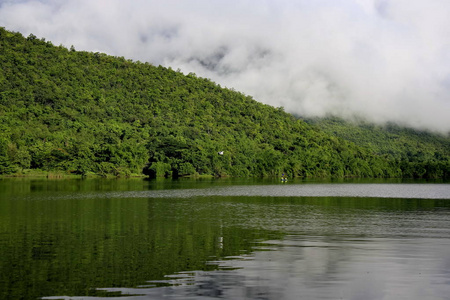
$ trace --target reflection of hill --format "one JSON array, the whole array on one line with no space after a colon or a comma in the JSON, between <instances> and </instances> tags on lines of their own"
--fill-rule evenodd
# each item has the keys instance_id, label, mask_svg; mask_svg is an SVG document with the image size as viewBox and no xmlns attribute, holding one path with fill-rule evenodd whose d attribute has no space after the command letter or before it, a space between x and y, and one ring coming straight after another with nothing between
<instances>
[{"instance_id":1,"label":"reflection of hill","mask_svg":"<svg viewBox=\"0 0 450 300\"><path fill-rule=\"evenodd\" d=\"M214 199L218 208L228 207L228 216L223 218L223 223L256 232L270 228L280 235L281 239L272 234L268 235L266 240L255 243L252 252L211 262L218 265L220 269L210 272L200 271L179 273L162 281L170 287L135 289L107 289L105 290L144 295L154 299L169 297L187 299L199 299L211 297L227 299L392 299L399 297L406 299L436 298L444 299L448 293L448 287L445 283L447 272L442 269L450 261L447 252L450 234L446 212L450 208L449 203L435 200L315 198L244 198L231 197ZM209 201L193 200L204 205ZM444 213L432 213L442 209Z\"/></svg>"},{"instance_id":2,"label":"reflection of hill","mask_svg":"<svg viewBox=\"0 0 450 300\"><path fill-rule=\"evenodd\" d=\"M74 195L65 197L34 200L30 197L3 199L0 203L0 227L2 231L0 253L0 266L2 277L0 281L1 298L9 299L32 298L54 295L100 295L91 289L106 287L134 287L145 284L149 280L164 280L164 276L182 271L205 270L216 270L217 266L205 263L211 259L237 255L250 251L255 240L267 239L269 234L267 230L257 230L234 226L222 226L230 223L231 216L214 206L214 200L196 201L192 202L174 198L148 199L143 198L131 199L79 198Z\"/></svg>"},{"instance_id":3,"label":"reflection of hill","mask_svg":"<svg viewBox=\"0 0 450 300\"><path fill-rule=\"evenodd\" d=\"M424 279L417 277L409 278L407 274L417 274L419 266L429 283L436 269L443 275L442 266L448 265L448 243L450 235L448 215L450 202L445 200L325 197L283 197L198 195L187 198L177 197L141 197L142 193L158 191L158 186L146 181L24 181L15 186L0 180L0 271L0 298L15 299L62 295L78 296L103 295L111 296L118 292L152 295L156 298L167 293L194 298L200 295L220 295L231 300L241 297L279 299L299 299L293 296L303 295L308 300L313 294L324 295L345 291L357 296L358 288L374 280L388 289L392 288L390 280L395 283ZM145 290L134 288L148 285L160 287ZM376 293L383 289L365 287L366 291ZM428 289L440 293L439 287ZM250 192L256 186L247 186ZM190 189L173 189L179 191Z\"/></svg>"}]
</instances>

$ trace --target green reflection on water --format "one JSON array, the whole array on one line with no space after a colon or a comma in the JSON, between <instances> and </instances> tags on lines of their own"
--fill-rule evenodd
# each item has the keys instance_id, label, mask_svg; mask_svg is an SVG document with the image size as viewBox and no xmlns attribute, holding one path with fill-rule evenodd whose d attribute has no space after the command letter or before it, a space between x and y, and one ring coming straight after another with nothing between
<instances>
[{"instance_id":1,"label":"green reflection on water","mask_svg":"<svg viewBox=\"0 0 450 300\"><path fill-rule=\"evenodd\" d=\"M46 200L42 195L71 191L77 192L95 189L108 190L118 190L117 186L108 187L108 183L93 183L87 184L70 182L66 185L61 181L52 183L45 182L25 183L1 189L2 195L10 198L0 200L0 299L28 299L51 295L99 295L93 288L122 286L133 287L144 283L148 280L163 279L165 275L181 271L216 269L216 266L204 263L214 258L235 255L251 250L251 242L267 238L268 232L221 226L227 215L207 203L212 200L204 199L192 206L191 200L175 199L88 199L76 199L66 198ZM136 182L120 186L119 190L136 189ZM29 195L26 197L11 197L18 195ZM37 199L32 198L34 194L40 195Z\"/></svg>"},{"instance_id":2,"label":"green reflection on water","mask_svg":"<svg viewBox=\"0 0 450 300\"><path fill-rule=\"evenodd\" d=\"M44 296L65 295L102 295L95 288L110 287L136 287L152 280L162 280L164 276L183 271L202 270L215 270L217 266L206 262L229 256L235 256L253 251L256 242L282 238L287 233L325 235L338 233L335 228L343 225L351 227L362 221L361 216L378 212L432 211L441 208L449 208L448 201L363 198L356 199L344 198L248 197L140 198L123 198L79 197L83 193L99 193L115 191L143 191L155 189L179 189L208 187L218 183L212 180L199 181L91 180L61 180L57 181L35 180L5 180L0 182L0 299L32 299ZM219 183L224 185L237 183L231 180Z\"/></svg>"}]
</instances>

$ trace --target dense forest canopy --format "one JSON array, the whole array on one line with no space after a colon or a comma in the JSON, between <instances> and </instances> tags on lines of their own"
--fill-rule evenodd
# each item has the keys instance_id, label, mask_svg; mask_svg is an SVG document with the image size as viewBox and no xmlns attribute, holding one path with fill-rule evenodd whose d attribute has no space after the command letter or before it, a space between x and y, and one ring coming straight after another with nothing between
<instances>
[{"instance_id":1,"label":"dense forest canopy","mask_svg":"<svg viewBox=\"0 0 450 300\"><path fill-rule=\"evenodd\" d=\"M98 53L85 52L58 46L32 35L25 38L21 34L0 29L0 174L19 174L31 169L72 173L126 176L143 173L152 177L159 176L207 175L222 176L277 176L284 173L290 176L314 177L340 177L349 176L372 177L447 177L449 169L448 139L444 139L444 148L430 146L422 158L411 161L406 147L391 155L389 148L382 151L344 135L335 135L284 112L282 108L275 108L258 102L248 96L192 74L186 75L171 69Z\"/></svg>"},{"instance_id":2,"label":"dense forest canopy","mask_svg":"<svg viewBox=\"0 0 450 300\"><path fill-rule=\"evenodd\" d=\"M317 126L325 132L354 143L369 150L373 153L386 156L390 161L396 161L401 168L403 177L448 177L450 167L449 163L450 151L450 135L444 136L439 134L407 128L391 123L380 125L365 122L364 120L356 120L349 122L337 117L321 118L307 119L306 122Z\"/></svg>"}]
</instances>

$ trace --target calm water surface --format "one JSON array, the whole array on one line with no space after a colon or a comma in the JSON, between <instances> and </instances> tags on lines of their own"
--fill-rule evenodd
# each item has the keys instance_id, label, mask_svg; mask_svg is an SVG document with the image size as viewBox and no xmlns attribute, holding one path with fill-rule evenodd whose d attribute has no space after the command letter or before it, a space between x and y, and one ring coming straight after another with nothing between
<instances>
[{"instance_id":1,"label":"calm water surface","mask_svg":"<svg viewBox=\"0 0 450 300\"><path fill-rule=\"evenodd\" d=\"M0 299L290 299L450 299L450 183L351 182L287 182L252 180L85 180L36 180L0 179Z\"/></svg>"}]
</instances>

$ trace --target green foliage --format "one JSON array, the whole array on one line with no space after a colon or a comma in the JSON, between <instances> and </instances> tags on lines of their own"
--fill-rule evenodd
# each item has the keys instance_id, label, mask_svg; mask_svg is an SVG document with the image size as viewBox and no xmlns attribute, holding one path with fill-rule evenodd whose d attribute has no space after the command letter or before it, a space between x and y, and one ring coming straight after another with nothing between
<instances>
[{"instance_id":1,"label":"green foliage","mask_svg":"<svg viewBox=\"0 0 450 300\"><path fill-rule=\"evenodd\" d=\"M420 178L448 178L450 169L450 137L434 133L406 128L393 124L383 125L385 126L370 124L362 121L354 123L348 122L338 118L332 117L320 119L308 120L308 122L317 126L322 130L337 137L348 140L377 154L377 155L385 157L387 161L398 169L393 174L386 174L391 177L396 176Z\"/></svg>"},{"instance_id":2,"label":"green foliage","mask_svg":"<svg viewBox=\"0 0 450 300\"><path fill-rule=\"evenodd\" d=\"M410 155L403 152L388 155L372 147L331 135L286 113L281 109L262 104L241 93L221 87L207 79L199 78L194 74L187 75L162 67L97 53L82 52L55 46L32 35L26 38L19 34L0 29L0 134L2 149L0 155L0 174L13 173L27 168L83 174L94 173L102 175L126 176L143 173L151 177L197 175L232 176L279 176L282 172L291 176L313 177L339 177L350 176L373 177L426 176L432 172L437 177L448 176L448 152L435 152L435 164L428 164L429 160L423 159L419 152ZM418 157L412 163L401 156Z\"/></svg>"},{"instance_id":3,"label":"green foliage","mask_svg":"<svg viewBox=\"0 0 450 300\"><path fill-rule=\"evenodd\" d=\"M0 139L0 174L9 174L14 173L15 169L10 160L8 155L7 148L7 141L4 139Z\"/></svg>"}]
</instances>

